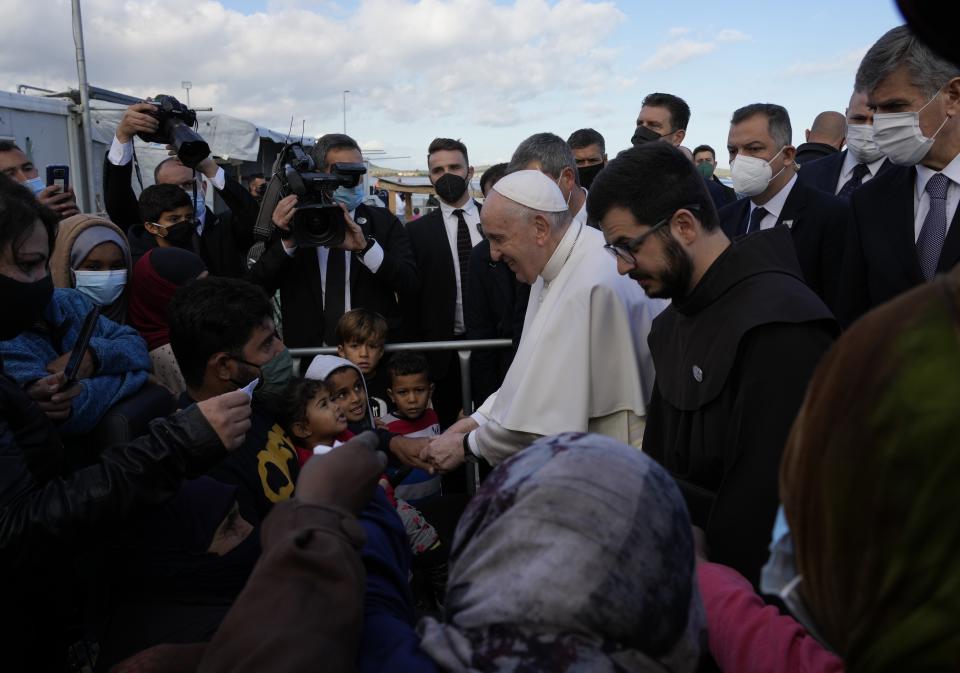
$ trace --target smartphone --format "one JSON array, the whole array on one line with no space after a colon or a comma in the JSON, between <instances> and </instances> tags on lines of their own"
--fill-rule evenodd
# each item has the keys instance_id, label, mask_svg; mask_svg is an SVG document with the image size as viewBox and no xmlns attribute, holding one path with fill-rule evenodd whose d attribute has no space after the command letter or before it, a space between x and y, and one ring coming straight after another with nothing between
<instances>
[{"instance_id":1,"label":"smartphone","mask_svg":"<svg viewBox=\"0 0 960 673\"><path fill-rule=\"evenodd\" d=\"M94 306L85 318L65 370L65 381L61 389L65 389L73 385L77 382L77 377L84 354L88 348L98 319L100 314L100 306Z\"/></svg>"},{"instance_id":2,"label":"smartphone","mask_svg":"<svg viewBox=\"0 0 960 673\"><path fill-rule=\"evenodd\" d=\"M59 193L65 193L69 188L69 167L65 165L52 165L46 167L46 182L47 186L55 186L59 187Z\"/></svg>"}]
</instances>

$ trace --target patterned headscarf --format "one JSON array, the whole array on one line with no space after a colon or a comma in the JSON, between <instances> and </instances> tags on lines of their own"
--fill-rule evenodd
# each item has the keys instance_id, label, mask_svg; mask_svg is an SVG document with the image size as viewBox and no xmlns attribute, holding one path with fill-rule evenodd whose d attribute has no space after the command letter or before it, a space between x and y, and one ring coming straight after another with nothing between
<instances>
[{"instance_id":1,"label":"patterned headscarf","mask_svg":"<svg viewBox=\"0 0 960 673\"><path fill-rule=\"evenodd\" d=\"M444 670L460 672L564 671L589 673L624 672L692 672L697 668L704 636L704 614L694 578L694 555L689 516L677 486L664 470L636 449L601 435L569 433L539 440L497 468L484 483L461 518L451 551L451 567L443 622L427 619L420 623L421 646Z\"/></svg>"},{"instance_id":2,"label":"patterned headscarf","mask_svg":"<svg viewBox=\"0 0 960 673\"><path fill-rule=\"evenodd\" d=\"M843 659L850 673L881 673L956 670L960 662L960 528L957 524L960 477L960 278L959 269L885 304L856 323L835 345L818 368L790 436L781 467L781 490L785 512L794 538L801 596L822 637Z\"/></svg>"}]
</instances>

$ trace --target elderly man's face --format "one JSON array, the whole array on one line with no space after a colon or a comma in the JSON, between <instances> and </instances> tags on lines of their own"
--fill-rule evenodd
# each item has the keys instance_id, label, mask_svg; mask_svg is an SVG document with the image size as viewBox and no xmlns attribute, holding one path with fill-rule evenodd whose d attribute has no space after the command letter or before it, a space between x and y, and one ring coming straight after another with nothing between
<instances>
[{"instance_id":1,"label":"elderly man's face","mask_svg":"<svg viewBox=\"0 0 960 673\"><path fill-rule=\"evenodd\" d=\"M494 262L505 263L521 282L533 284L543 268L542 257L542 248L539 244L536 227L517 205L495 191L491 191L481 212L481 221L484 234L490 243L491 257Z\"/></svg>"}]
</instances>

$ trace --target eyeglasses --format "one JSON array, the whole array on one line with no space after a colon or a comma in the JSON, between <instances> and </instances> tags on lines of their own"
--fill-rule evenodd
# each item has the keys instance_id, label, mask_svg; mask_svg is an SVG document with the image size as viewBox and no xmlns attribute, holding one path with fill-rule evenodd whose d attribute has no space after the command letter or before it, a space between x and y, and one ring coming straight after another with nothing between
<instances>
[{"instance_id":1,"label":"eyeglasses","mask_svg":"<svg viewBox=\"0 0 960 673\"><path fill-rule=\"evenodd\" d=\"M150 223L160 228L167 229L184 223L191 224L196 224L196 218L191 214L173 220L167 223L154 222Z\"/></svg>"},{"instance_id":2,"label":"eyeglasses","mask_svg":"<svg viewBox=\"0 0 960 673\"><path fill-rule=\"evenodd\" d=\"M619 259L632 266L636 265L636 260L634 254L643 244L647 238L666 225L679 210L689 210L699 212L700 208L699 204L691 204L682 206L669 215L652 226L649 230L638 236L623 243L608 243L603 246L610 254Z\"/></svg>"}]
</instances>

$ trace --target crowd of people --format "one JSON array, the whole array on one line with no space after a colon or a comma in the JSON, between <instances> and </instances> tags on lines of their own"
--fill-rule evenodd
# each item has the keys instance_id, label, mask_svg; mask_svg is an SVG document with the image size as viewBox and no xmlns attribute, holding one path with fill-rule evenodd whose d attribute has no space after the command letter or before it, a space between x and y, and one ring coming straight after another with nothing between
<instances>
[{"instance_id":1,"label":"crowd of people","mask_svg":"<svg viewBox=\"0 0 960 673\"><path fill-rule=\"evenodd\" d=\"M951 382L960 364L960 129L960 67L901 25L879 38L862 58L845 114L819 114L798 148L786 106L752 102L732 111L727 141L732 186L718 179L712 146L683 147L692 110L677 94L653 93L644 98L629 148L608 159L606 140L594 129L532 135L480 176L482 203L469 189L474 171L463 141L437 137L425 150L438 207L405 223L372 201L361 183L329 191L346 225L341 243L321 247L296 236L299 197L266 201L271 176L254 175L242 186L209 157L191 169L173 155L156 166L153 184L135 193L133 137L159 130L150 102L127 108L104 161L105 214L80 214L71 191L44 186L28 156L14 142L0 141L0 287L6 317L0 328L0 565L3 569L3 670L98 671L524 671L812 673L954 670L960 655L960 600L950 483L960 476L960 455L950 449L960 421ZM508 338L514 348L474 352L467 408L456 350L391 350L387 344ZM327 134L307 149L318 172L363 162L360 146L346 134ZM289 347L336 347L337 354L293 359ZM475 495L466 487L466 469L477 465L483 481ZM256 232L264 208L272 224L266 242ZM206 200L213 189L227 206L217 214Z\"/></svg>"}]
</instances>

